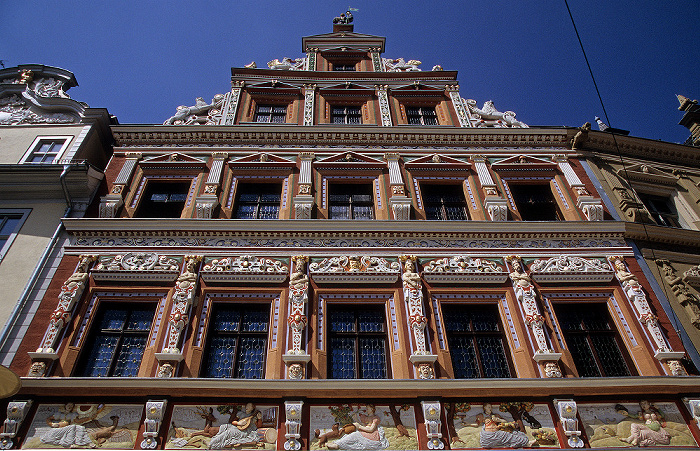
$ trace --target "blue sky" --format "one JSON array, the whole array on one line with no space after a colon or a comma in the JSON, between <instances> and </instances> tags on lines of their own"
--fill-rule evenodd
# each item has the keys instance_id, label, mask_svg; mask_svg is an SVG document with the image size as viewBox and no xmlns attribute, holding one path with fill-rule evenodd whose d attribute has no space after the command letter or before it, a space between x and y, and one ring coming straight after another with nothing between
<instances>
[{"instance_id":1,"label":"blue sky","mask_svg":"<svg viewBox=\"0 0 700 451\"><path fill-rule=\"evenodd\" d=\"M199 95L207 100L230 89L230 69L256 61L260 68L273 58L302 57L301 36L331 32L332 19L350 6L360 9L355 14L355 32L387 36L385 57L421 60L424 71L439 63L445 70L459 70L460 94L479 103L492 99L499 110L515 110L518 119L530 125L578 126L603 113L563 1L372 1L368 0L338 1L273 0L197 1L30 1L4 0L0 5L0 57L7 67L32 63L62 67L74 73L80 86L68 92L74 99L107 109L123 123L161 123L175 112L177 105L192 105ZM690 133L677 123L681 118L675 93L700 100L700 50L697 32L700 14L699 0L612 2L569 0L570 5L610 119L610 125L631 131L631 135L682 143Z\"/></svg>"}]
</instances>

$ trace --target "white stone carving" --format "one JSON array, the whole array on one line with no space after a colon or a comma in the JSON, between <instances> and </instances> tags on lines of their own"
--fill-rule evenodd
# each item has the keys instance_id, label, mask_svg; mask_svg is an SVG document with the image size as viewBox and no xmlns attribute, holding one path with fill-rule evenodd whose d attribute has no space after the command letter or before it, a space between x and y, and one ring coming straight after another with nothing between
<instances>
[{"instance_id":1,"label":"white stone carving","mask_svg":"<svg viewBox=\"0 0 700 451\"><path fill-rule=\"evenodd\" d=\"M153 253L130 252L130 253L101 257L91 272L91 274L95 280L125 280L148 281L174 281L178 274L181 259Z\"/></svg>"},{"instance_id":2,"label":"white stone carving","mask_svg":"<svg viewBox=\"0 0 700 451\"><path fill-rule=\"evenodd\" d=\"M158 435L167 404L167 400L150 400L146 402L143 439L140 445L142 449L155 449L158 444Z\"/></svg>"},{"instance_id":3,"label":"white stone carving","mask_svg":"<svg viewBox=\"0 0 700 451\"><path fill-rule=\"evenodd\" d=\"M300 450L302 445L299 440L301 436L300 431L302 422L301 413L302 413L303 401L285 401L285 413L286 420L285 424L286 430L285 436L286 440L284 444L284 449L288 451L295 451Z\"/></svg>"},{"instance_id":4,"label":"white stone carving","mask_svg":"<svg viewBox=\"0 0 700 451\"><path fill-rule=\"evenodd\" d=\"M77 118L67 114L59 113L52 113L42 112L38 113L32 110L28 104L17 95L13 95L5 98L0 98L0 125L11 125L32 124L45 123L49 124L56 123L72 123L77 121Z\"/></svg>"},{"instance_id":5,"label":"white stone carving","mask_svg":"<svg viewBox=\"0 0 700 451\"><path fill-rule=\"evenodd\" d=\"M576 282L608 282L613 279L614 274L607 263L596 259L587 259L577 256L563 255L559 255L546 259L539 259L535 261L530 265L531 275L533 279L539 283Z\"/></svg>"},{"instance_id":6,"label":"white stone carving","mask_svg":"<svg viewBox=\"0 0 700 451\"><path fill-rule=\"evenodd\" d=\"M475 127L511 128L529 128L529 126L522 122L515 119L516 113L511 111L501 112L497 110L491 100L485 102L481 109L478 108L475 100L469 99L463 101L467 106L474 122L471 124Z\"/></svg>"},{"instance_id":7,"label":"white stone carving","mask_svg":"<svg viewBox=\"0 0 700 451\"><path fill-rule=\"evenodd\" d=\"M571 399L560 400L556 399L554 401L564 434L568 437L568 445L573 448L580 448L584 446L584 441L580 438L581 432L578 427L577 412L577 405L575 401Z\"/></svg>"},{"instance_id":8,"label":"white stone carving","mask_svg":"<svg viewBox=\"0 0 700 451\"><path fill-rule=\"evenodd\" d=\"M181 335L186 323L189 321L189 311L194 299L194 295L197 282L197 267L202 260L202 256L196 255L187 255L184 259L183 271L177 279L175 286L175 291L172 299L173 303L169 317L169 322L168 335L162 353L155 356L161 364L181 360L182 356L179 346Z\"/></svg>"},{"instance_id":9,"label":"white stone carving","mask_svg":"<svg viewBox=\"0 0 700 451\"><path fill-rule=\"evenodd\" d=\"M316 282L335 283L359 282L372 283L392 283L398 280L400 270L398 262L388 262L385 258L370 256L342 256L338 257L325 258L320 262L315 262L310 265L310 275Z\"/></svg>"},{"instance_id":10,"label":"white stone carving","mask_svg":"<svg viewBox=\"0 0 700 451\"><path fill-rule=\"evenodd\" d=\"M304 112L303 125L308 126L313 125L313 115L316 85L304 85Z\"/></svg>"},{"instance_id":11,"label":"white stone carving","mask_svg":"<svg viewBox=\"0 0 700 451\"><path fill-rule=\"evenodd\" d=\"M305 70L306 58L297 58L293 60L288 57L283 57L283 60L275 59L267 63L269 69L280 70Z\"/></svg>"},{"instance_id":12,"label":"white stone carving","mask_svg":"<svg viewBox=\"0 0 700 451\"><path fill-rule=\"evenodd\" d=\"M195 199L195 210L196 218L201 219L211 219L213 216L214 209L219 205L218 198L216 195L209 195L205 194L205 195L200 196ZM216 190L216 185L209 185L205 188L213 187Z\"/></svg>"},{"instance_id":13,"label":"white stone carving","mask_svg":"<svg viewBox=\"0 0 700 451\"><path fill-rule=\"evenodd\" d=\"M288 355L306 355L306 351L302 349L303 332L308 322L305 312L308 299L309 280L306 274L306 267L308 260L308 256L298 255L291 258L294 264L294 270L290 277L289 291L290 301L290 315L288 318L288 323L291 329L292 347L287 352ZM290 363L299 363L296 361L290 361Z\"/></svg>"},{"instance_id":14,"label":"white stone carving","mask_svg":"<svg viewBox=\"0 0 700 451\"><path fill-rule=\"evenodd\" d=\"M581 210L589 221L602 221L604 216L604 211L601 200L590 196L580 196L577 201L577 205Z\"/></svg>"},{"instance_id":15,"label":"white stone carving","mask_svg":"<svg viewBox=\"0 0 700 451\"><path fill-rule=\"evenodd\" d=\"M119 210L124 203L121 194L109 194L101 198L99 208L99 218L115 218Z\"/></svg>"},{"instance_id":16,"label":"white stone carving","mask_svg":"<svg viewBox=\"0 0 700 451\"><path fill-rule=\"evenodd\" d=\"M664 279L671 289L674 296L681 306L683 306L691 322L696 328L700 329L700 300L696 295L692 293L690 289L686 283L687 279L679 277L675 269L669 260L663 259L657 259L655 262L663 272ZM697 271L697 267L686 271L686 273L693 270Z\"/></svg>"},{"instance_id":17,"label":"white stone carving","mask_svg":"<svg viewBox=\"0 0 700 451\"><path fill-rule=\"evenodd\" d=\"M457 114L459 122L461 127L471 127L471 123L466 109L464 105L463 100L459 94L459 87L456 85L452 86L448 86L447 89L449 93L451 100Z\"/></svg>"},{"instance_id":18,"label":"white stone carving","mask_svg":"<svg viewBox=\"0 0 700 451\"><path fill-rule=\"evenodd\" d=\"M426 347L425 334L424 330L427 324L427 319L424 314L423 305L422 283L419 275L416 271L416 264L417 258L414 256L403 255L399 257L404 265L404 271L402 275L404 301L407 303L409 315L409 325L413 333L415 344L415 349L414 354L419 355L424 355L428 354Z\"/></svg>"},{"instance_id":19,"label":"white stone carving","mask_svg":"<svg viewBox=\"0 0 700 451\"><path fill-rule=\"evenodd\" d=\"M382 126L392 126L392 121L390 112L390 108L388 98L388 85L381 85L377 87L378 99L379 103Z\"/></svg>"},{"instance_id":20,"label":"white stone carving","mask_svg":"<svg viewBox=\"0 0 700 451\"><path fill-rule=\"evenodd\" d=\"M311 215L314 203L312 195L298 195L293 197L293 202L295 214L295 219L311 219Z\"/></svg>"},{"instance_id":21,"label":"white stone carving","mask_svg":"<svg viewBox=\"0 0 700 451\"><path fill-rule=\"evenodd\" d=\"M405 221L410 220L411 205L412 205L411 199L405 196L394 196L389 199L389 203L392 211L394 220L398 220Z\"/></svg>"},{"instance_id":22,"label":"white stone carving","mask_svg":"<svg viewBox=\"0 0 700 451\"><path fill-rule=\"evenodd\" d=\"M688 399L687 401L690 412L696 424L700 426L700 399Z\"/></svg>"},{"instance_id":23,"label":"white stone carving","mask_svg":"<svg viewBox=\"0 0 700 451\"><path fill-rule=\"evenodd\" d=\"M487 196L484 202L484 207L489 215L490 219L493 221L497 221L504 222L508 220L508 208L506 199L499 197L491 196Z\"/></svg>"},{"instance_id":24,"label":"white stone carving","mask_svg":"<svg viewBox=\"0 0 700 451\"><path fill-rule=\"evenodd\" d=\"M386 70L386 72L401 72L422 71L417 67L423 63L418 60L410 60L406 61L402 58L394 59L382 58L383 63Z\"/></svg>"},{"instance_id":25,"label":"white stone carving","mask_svg":"<svg viewBox=\"0 0 700 451\"><path fill-rule=\"evenodd\" d=\"M427 447L431 450L437 450L444 449L445 445L441 439L442 438L441 427L441 403L438 401L421 401L421 405L425 422L427 441L428 439Z\"/></svg>"},{"instance_id":26,"label":"white stone carving","mask_svg":"<svg viewBox=\"0 0 700 451\"><path fill-rule=\"evenodd\" d=\"M7 415L5 420L4 420L2 432L0 432L0 449L11 449L14 445L13 440L16 436L33 402L30 399L25 401L13 401L9 402L6 411Z\"/></svg>"},{"instance_id":27,"label":"white stone carving","mask_svg":"<svg viewBox=\"0 0 700 451\"><path fill-rule=\"evenodd\" d=\"M204 280L208 282L213 281L232 281L243 282L247 281L266 282L282 282L287 278L289 267L281 261L272 258L247 255L244 256L207 258L201 271L201 275Z\"/></svg>"},{"instance_id":28,"label":"white stone carving","mask_svg":"<svg viewBox=\"0 0 700 451\"><path fill-rule=\"evenodd\" d=\"M424 267L423 278L431 283L451 283L458 282L481 283L502 283L507 279L508 275L503 266L496 263L490 260L478 258L474 258L464 255L451 256L432 260Z\"/></svg>"},{"instance_id":29,"label":"white stone carving","mask_svg":"<svg viewBox=\"0 0 700 451\"><path fill-rule=\"evenodd\" d=\"M216 94L209 104L201 97L197 97L195 105L191 106L182 105L178 106L176 114L166 120L162 125L211 125L209 116L221 115L221 109L225 96L224 94Z\"/></svg>"}]
</instances>

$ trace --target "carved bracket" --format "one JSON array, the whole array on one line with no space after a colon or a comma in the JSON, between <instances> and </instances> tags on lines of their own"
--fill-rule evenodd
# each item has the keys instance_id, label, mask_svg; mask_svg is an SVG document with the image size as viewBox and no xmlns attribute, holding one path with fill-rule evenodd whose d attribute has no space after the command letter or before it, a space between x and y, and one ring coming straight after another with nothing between
<instances>
[{"instance_id":1,"label":"carved bracket","mask_svg":"<svg viewBox=\"0 0 700 451\"><path fill-rule=\"evenodd\" d=\"M286 440L284 444L284 449L290 451L295 451L300 450L302 445L299 440L301 436L300 433L301 425L302 421L301 416L303 404L303 401L285 401L285 412L286 420L285 424L286 430L285 436Z\"/></svg>"},{"instance_id":2,"label":"carved bracket","mask_svg":"<svg viewBox=\"0 0 700 451\"><path fill-rule=\"evenodd\" d=\"M167 400L150 400L146 402L143 438L144 438L140 445L142 449L155 449L158 444L158 438L159 432L167 404Z\"/></svg>"},{"instance_id":3,"label":"carved bracket","mask_svg":"<svg viewBox=\"0 0 700 451\"><path fill-rule=\"evenodd\" d=\"M425 421L426 433L428 441L427 446L429 450L440 450L445 448L445 445L441 439L442 438L441 427L441 405L439 401L421 401L421 405Z\"/></svg>"},{"instance_id":4,"label":"carved bracket","mask_svg":"<svg viewBox=\"0 0 700 451\"><path fill-rule=\"evenodd\" d=\"M575 401L571 399L561 400L554 399L554 401L564 434L568 437L568 445L573 448L580 448L584 446L583 440L580 438L581 432L578 427L577 412L577 406Z\"/></svg>"},{"instance_id":5,"label":"carved bracket","mask_svg":"<svg viewBox=\"0 0 700 451\"><path fill-rule=\"evenodd\" d=\"M29 400L25 401L13 401L8 404L6 412L7 412L7 416L3 424L3 430L0 434L0 449L11 449L14 445L13 440L16 436L31 406L33 401Z\"/></svg>"}]
</instances>

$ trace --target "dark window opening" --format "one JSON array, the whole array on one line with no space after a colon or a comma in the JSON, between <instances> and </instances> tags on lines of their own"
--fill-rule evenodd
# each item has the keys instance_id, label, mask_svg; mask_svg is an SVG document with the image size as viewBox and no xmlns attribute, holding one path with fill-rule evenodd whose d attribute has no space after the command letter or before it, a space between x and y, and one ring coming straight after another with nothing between
<instances>
[{"instance_id":1,"label":"dark window opening","mask_svg":"<svg viewBox=\"0 0 700 451\"><path fill-rule=\"evenodd\" d=\"M408 124L415 125L438 125L436 113L434 108L430 107L406 107L406 113Z\"/></svg>"},{"instance_id":2,"label":"dark window opening","mask_svg":"<svg viewBox=\"0 0 700 451\"><path fill-rule=\"evenodd\" d=\"M237 189L238 194L235 218L240 219L278 219L281 199L281 184L260 184L240 183Z\"/></svg>"},{"instance_id":3,"label":"dark window opening","mask_svg":"<svg viewBox=\"0 0 700 451\"><path fill-rule=\"evenodd\" d=\"M442 305L443 322L447 335L449 349L452 361L455 378L506 378L511 377L511 365L507 356L507 347L497 305Z\"/></svg>"},{"instance_id":4,"label":"dark window opening","mask_svg":"<svg viewBox=\"0 0 700 451\"><path fill-rule=\"evenodd\" d=\"M553 221L561 219L556 201L554 197L549 184L515 184L509 186L517 209L523 221Z\"/></svg>"},{"instance_id":5,"label":"dark window opening","mask_svg":"<svg viewBox=\"0 0 700 451\"><path fill-rule=\"evenodd\" d=\"M361 111L360 107L350 106L332 106L331 109L331 123L338 124L361 124L362 122Z\"/></svg>"},{"instance_id":6,"label":"dark window opening","mask_svg":"<svg viewBox=\"0 0 700 451\"><path fill-rule=\"evenodd\" d=\"M670 198L666 197L642 193L637 193L640 199L649 212L653 220L659 225L680 228L681 226L679 219L677 210L674 204Z\"/></svg>"},{"instance_id":7,"label":"dark window opening","mask_svg":"<svg viewBox=\"0 0 700 451\"><path fill-rule=\"evenodd\" d=\"M602 303L558 304L554 305L558 321L564 335L568 350L570 351L579 375L583 377L618 377L631 375L629 360L623 353L624 346L620 343L620 339L609 315L606 304Z\"/></svg>"},{"instance_id":8,"label":"dark window opening","mask_svg":"<svg viewBox=\"0 0 700 451\"><path fill-rule=\"evenodd\" d=\"M352 219L369 220L374 218L374 206L372 189L372 185L358 184L348 184L346 185L334 184L330 186L329 201L329 215L330 219Z\"/></svg>"},{"instance_id":9,"label":"dark window opening","mask_svg":"<svg viewBox=\"0 0 700 451\"><path fill-rule=\"evenodd\" d=\"M13 233L17 232L17 231L23 220L23 215L9 214L0 214L0 256L2 255L2 251L4 246L11 237Z\"/></svg>"},{"instance_id":10,"label":"dark window opening","mask_svg":"<svg viewBox=\"0 0 700 451\"><path fill-rule=\"evenodd\" d=\"M201 377L217 378L263 379L270 311L270 306L266 304L226 304L220 303L215 305L209 320L208 331L208 341L201 373Z\"/></svg>"},{"instance_id":11,"label":"dark window opening","mask_svg":"<svg viewBox=\"0 0 700 451\"><path fill-rule=\"evenodd\" d=\"M257 105L255 115L255 122L264 123L286 123L286 105Z\"/></svg>"},{"instance_id":12,"label":"dark window opening","mask_svg":"<svg viewBox=\"0 0 700 451\"><path fill-rule=\"evenodd\" d=\"M356 71L356 65L354 64L333 64L333 71Z\"/></svg>"},{"instance_id":13,"label":"dark window opening","mask_svg":"<svg viewBox=\"0 0 700 451\"><path fill-rule=\"evenodd\" d=\"M148 180L146 186L136 217L147 218L180 218L186 203L191 184L191 181L164 181Z\"/></svg>"},{"instance_id":14,"label":"dark window opening","mask_svg":"<svg viewBox=\"0 0 700 451\"><path fill-rule=\"evenodd\" d=\"M427 220L468 220L467 206L461 185L443 185L421 184L421 192Z\"/></svg>"},{"instance_id":15,"label":"dark window opening","mask_svg":"<svg viewBox=\"0 0 700 451\"><path fill-rule=\"evenodd\" d=\"M387 344L384 305L364 305L354 306L330 306L328 316L328 377L334 379L387 379Z\"/></svg>"},{"instance_id":16,"label":"dark window opening","mask_svg":"<svg viewBox=\"0 0 700 451\"><path fill-rule=\"evenodd\" d=\"M81 362L78 366L78 376L87 377L133 377L137 376L155 313L155 305L125 305L101 304L83 350Z\"/></svg>"}]
</instances>

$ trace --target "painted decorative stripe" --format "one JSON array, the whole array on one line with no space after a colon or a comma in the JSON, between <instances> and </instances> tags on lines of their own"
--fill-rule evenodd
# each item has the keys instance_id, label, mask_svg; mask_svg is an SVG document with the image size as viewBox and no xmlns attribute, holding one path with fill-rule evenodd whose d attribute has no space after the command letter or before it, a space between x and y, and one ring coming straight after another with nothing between
<instances>
[{"instance_id":1,"label":"painted decorative stripe","mask_svg":"<svg viewBox=\"0 0 700 451\"><path fill-rule=\"evenodd\" d=\"M233 194L234 194L237 182L237 178L233 176L228 196L227 203L226 205L227 209L230 209L232 205L233 199Z\"/></svg>"},{"instance_id":2,"label":"painted decorative stripe","mask_svg":"<svg viewBox=\"0 0 700 451\"><path fill-rule=\"evenodd\" d=\"M514 324L510 310L508 306L507 300L504 298L500 300L503 307L508 325L514 344L517 349L521 347L520 343Z\"/></svg>"},{"instance_id":3,"label":"painted decorative stripe","mask_svg":"<svg viewBox=\"0 0 700 451\"><path fill-rule=\"evenodd\" d=\"M413 180L414 182L414 186L418 207L421 209L423 209L420 193L419 188L419 184L418 179L414 178Z\"/></svg>"},{"instance_id":4,"label":"painted decorative stripe","mask_svg":"<svg viewBox=\"0 0 700 451\"><path fill-rule=\"evenodd\" d=\"M508 199L510 205L513 210L517 211L512 195L509 189L508 183L503 183L504 190Z\"/></svg>"},{"instance_id":5,"label":"painted decorative stripe","mask_svg":"<svg viewBox=\"0 0 700 451\"><path fill-rule=\"evenodd\" d=\"M81 339L83 335L88 322L91 316L91 312L92 312L98 297L97 295L93 295L88 306L86 313L80 326L78 334L73 343L73 346L79 346Z\"/></svg>"},{"instance_id":6,"label":"painted decorative stripe","mask_svg":"<svg viewBox=\"0 0 700 451\"><path fill-rule=\"evenodd\" d=\"M381 195L381 191L378 178L374 180L375 192L375 196L377 200L377 205L380 210L382 208Z\"/></svg>"},{"instance_id":7,"label":"painted decorative stripe","mask_svg":"<svg viewBox=\"0 0 700 451\"><path fill-rule=\"evenodd\" d=\"M563 194L561 189L556 179L553 179L553 183L556 190L566 209L569 209L569 205L564 195Z\"/></svg>"},{"instance_id":8,"label":"painted decorative stripe","mask_svg":"<svg viewBox=\"0 0 700 451\"><path fill-rule=\"evenodd\" d=\"M394 350L395 351L399 349L399 337L397 320L395 306L394 298L392 297L389 301L389 307L392 327L392 331Z\"/></svg>"},{"instance_id":9,"label":"painted decorative stripe","mask_svg":"<svg viewBox=\"0 0 700 451\"><path fill-rule=\"evenodd\" d=\"M327 208L327 179L324 177L322 180L322 208L325 209Z\"/></svg>"},{"instance_id":10,"label":"painted decorative stripe","mask_svg":"<svg viewBox=\"0 0 700 451\"><path fill-rule=\"evenodd\" d=\"M465 179L464 182L467 189L468 194L472 209L476 210L477 208L472 190L468 179Z\"/></svg>"},{"instance_id":11,"label":"painted decorative stripe","mask_svg":"<svg viewBox=\"0 0 700 451\"><path fill-rule=\"evenodd\" d=\"M566 348L565 347L562 336L556 321L553 321L553 330L561 350ZM555 318L552 308L551 303L548 298L543 296L543 301L544 307L546 311L550 318Z\"/></svg>"},{"instance_id":12,"label":"painted decorative stripe","mask_svg":"<svg viewBox=\"0 0 700 451\"><path fill-rule=\"evenodd\" d=\"M167 302L167 295L164 295L161 299L159 303L157 315L155 324L154 329L151 334L151 338L149 346L155 346L155 344L159 329L162 323L164 313Z\"/></svg>"},{"instance_id":13,"label":"painted decorative stripe","mask_svg":"<svg viewBox=\"0 0 700 451\"><path fill-rule=\"evenodd\" d=\"M279 318L280 302L280 298L275 298L273 306L273 319L272 330L271 345L271 349L277 348L278 326Z\"/></svg>"},{"instance_id":14,"label":"painted decorative stripe","mask_svg":"<svg viewBox=\"0 0 700 451\"><path fill-rule=\"evenodd\" d=\"M629 339L633 346L637 346L637 341L632 333L631 329L624 316L615 297L611 295L610 301Z\"/></svg>"},{"instance_id":15,"label":"painted decorative stripe","mask_svg":"<svg viewBox=\"0 0 700 451\"><path fill-rule=\"evenodd\" d=\"M318 346L319 350L324 351L324 343L323 339L324 335L324 328L323 328L325 321L324 315L325 303L325 299L319 296L318 309L318 322L317 326L318 334Z\"/></svg>"},{"instance_id":16,"label":"painted decorative stripe","mask_svg":"<svg viewBox=\"0 0 700 451\"><path fill-rule=\"evenodd\" d=\"M282 197L282 209L286 208L287 203L288 187L288 183L289 179L285 178L283 182Z\"/></svg>"},{"instance_id":17,"label":"painted decorative stripe","mask_svg":"<svg viewBox=\"0 0 700 451\"><path fill-rule=\"evenodd\" d=\"M436 324L436 328L438 333L438 340L441 351L445 349L445 341L443 331L441 324L441 313L439 309L438 303L436 297L431 298Z\"/></svg>"},{"instance_id":18,"label":"painted decorative stripe","mask_svg":"<svg viewBox=\"0 0 700 451\"><path fill-rule=\"evenodd\" d=\"M199 326L197 336L195 343L195 346L200 347L202 346L205 324L207 317L208 312L211 307L211 300L209 295L207 295L202 310L199 321Z\"/></svg>"}]
</instances>

